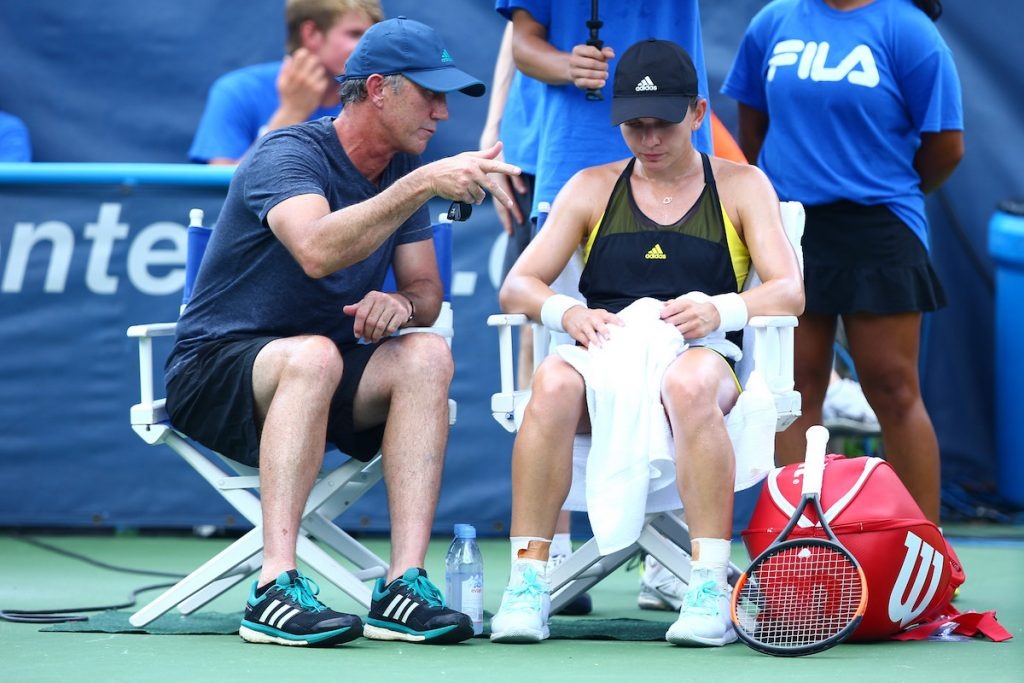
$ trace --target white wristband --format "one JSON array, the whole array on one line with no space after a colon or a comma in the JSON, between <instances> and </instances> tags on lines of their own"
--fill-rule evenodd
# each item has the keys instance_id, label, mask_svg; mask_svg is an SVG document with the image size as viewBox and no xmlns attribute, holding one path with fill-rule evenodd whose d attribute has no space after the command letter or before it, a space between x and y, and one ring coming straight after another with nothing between
<instances>
[{"instance_id":1,"label":"white wristband","mask_svg":"<svg viewBox=\"0 0 1024 683\"><path fill-rule=\"evenodd\" d=\"M720 318L720 323L717 330L727 332L742 330L748 322L748 312L745 302L737 292L711 296L710 301L718 311Z\"/></svg>"},{"instance_id":2,"label":"white wristband","mask_svg":"<svg viewBox=\"0 0 1024 683\"><path fill-rule=\"evenodd\" d=\"M566 332L562 324L562 319L566 311L575 306L585 306L584 303L564 294L556 294L547 298L543 304L541 310L541 321L548 329L560 332Z\"/></svg>"}]
</instances>

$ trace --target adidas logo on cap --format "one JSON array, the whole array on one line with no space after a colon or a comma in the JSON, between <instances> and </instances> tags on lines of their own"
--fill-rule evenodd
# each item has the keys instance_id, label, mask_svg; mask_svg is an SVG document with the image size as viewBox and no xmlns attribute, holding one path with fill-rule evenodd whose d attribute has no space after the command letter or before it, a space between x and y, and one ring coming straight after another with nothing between
<instances>
[{"instance_id":1,"label":"adidas logo on cap","mask_svg":"<svg viewBox=\"0 0 1024 683\"><path fill-rule=\"evenodd\" d=\"M653 82L650 76L646 76L636 85L635 92L653 91L657 91L658 89L657 85Z\"/></svg>"}]
</instances>

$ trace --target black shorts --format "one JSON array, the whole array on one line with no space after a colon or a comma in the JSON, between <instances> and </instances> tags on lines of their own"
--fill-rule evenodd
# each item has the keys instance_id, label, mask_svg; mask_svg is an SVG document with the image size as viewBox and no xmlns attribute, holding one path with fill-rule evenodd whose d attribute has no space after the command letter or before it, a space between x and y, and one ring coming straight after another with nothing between
<instances>
[{"instance_id":1,"label":"black shorts","mask_svg":"<svg viewBox=\"0 0 1024 683\"><path fill-rule=\"evenodd\" d=\"M887 206L864 206L846 200L824 205L806 206L806 221L802 244L805 274L806 312L835 315L858 313L889 314L932 311L945 306L946 300L942 287L931 265L927 251L916 235Z\"/></svg>"},{"instance_id":2,"label":"black shorts","mask_svg":"<svg viewBox=\"0 0 1024 683\"><path fill-rule=\"evenodd\" d=\"M224 338L202 347L193 361L179 371L167 384L167 410L174 428L206 447L245 465L259 466L260 429L255 412L252 375L255 359L264 346L278 338L274 337ZM354 398L367 363L379 344L358 344L340 348L343 359L343 371L341 380L333 398L328 421L327 440L344 453L356 459L367 461L378 453L383 438L384 424L360 431L354 431L353 418Z\"/></svg>"}]
</instances>

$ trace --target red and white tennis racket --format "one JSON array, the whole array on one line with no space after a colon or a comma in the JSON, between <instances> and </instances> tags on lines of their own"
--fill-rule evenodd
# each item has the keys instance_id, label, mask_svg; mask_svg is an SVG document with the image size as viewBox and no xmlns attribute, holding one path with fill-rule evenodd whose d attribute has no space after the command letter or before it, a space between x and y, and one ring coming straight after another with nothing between
<instances>
[{"instance_id":1,"label":"red and white tennis racket","mask_svg":"<svg viewBox=\"0 0 1024 683\"><path fill-rule=\"evenodd\" d=\"M737 581L732 598L732 619L739 638L753 649L763 653L782 656L797 656L817 653L840 643L855 630L863 617L867 602L867 583L859 563L838 540L829 525L821 506L820 498L829 430L821 426L811 426L806 435L807 446L803 472L802 499L782 532L751 564ZM813 510L825 537L800 537L789 540L789 536L809 507Z\"/></svg>"}]
</instances>

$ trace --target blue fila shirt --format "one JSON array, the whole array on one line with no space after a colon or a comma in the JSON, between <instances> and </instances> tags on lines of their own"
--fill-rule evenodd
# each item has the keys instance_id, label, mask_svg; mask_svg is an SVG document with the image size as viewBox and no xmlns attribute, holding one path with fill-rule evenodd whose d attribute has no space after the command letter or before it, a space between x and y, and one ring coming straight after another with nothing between
<instances>
[{"instance_id":1,"label":"blue fila shirt","mask_svg":"<svg viewBox=\"0 0 1024 683\"><path fill-rule=\"evenodd\" d=\"M837 11L820 0L776 0L758 12L748 28L721 92L769 116L768 131L757 162L772 181L781 199L815 205L845 199L866 205L886 204L927 245L927 228L920 179L912 164L922 133L963 129L961 89L951 52L930 19L909 0L880 0L851 11Z\"/></svg>"}]
</instances>

